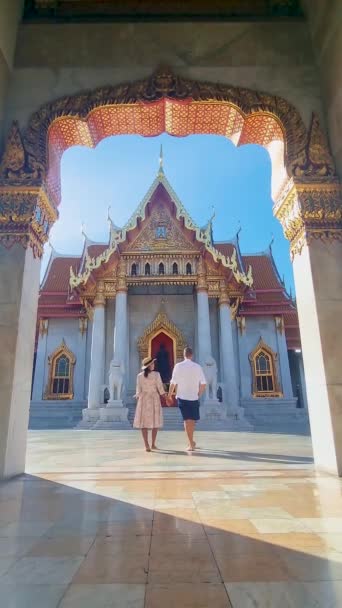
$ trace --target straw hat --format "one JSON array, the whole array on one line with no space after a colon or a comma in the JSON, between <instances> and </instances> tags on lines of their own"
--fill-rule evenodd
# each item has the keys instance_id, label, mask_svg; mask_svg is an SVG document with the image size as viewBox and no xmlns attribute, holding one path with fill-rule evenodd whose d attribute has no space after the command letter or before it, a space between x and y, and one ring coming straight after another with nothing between
<instances>
[{"instance_id":1,"label":"straw hat","mask_svg":"<svg viewBox=\"0 0 342 608\"><path fill-rule=\"evenodd\" d=\"M144 370L148 368L151 364L151 363L156 361L156 359L152 357L147 357L142 360L142 365L141 369Z\"/></svg>"}]
</instances>

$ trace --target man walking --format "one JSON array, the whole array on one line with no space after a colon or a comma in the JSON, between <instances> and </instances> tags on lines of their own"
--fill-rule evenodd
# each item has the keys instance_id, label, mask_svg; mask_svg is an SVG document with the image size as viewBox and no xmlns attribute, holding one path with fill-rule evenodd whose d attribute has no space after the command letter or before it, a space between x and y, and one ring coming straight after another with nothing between
<instances>
[{"instance_id":1,"label":"man walking","mask_svg":"<svg viewBox=\"0 0 342 608\"><path fill-rule=\"evenodd\" d=\"M172 403L172 397L175 392L184 422L184 426L189 442L188 451L194 451L196 444L193 437L196 421L200 420L199 405L199 400L206 387L206 381L202 367L198 364L192 361L193 353L192 348L186 347L184 350L184 361L176 364L174 368L169 389L167 401L168 406Z\"/></svg>"}]
</instances>

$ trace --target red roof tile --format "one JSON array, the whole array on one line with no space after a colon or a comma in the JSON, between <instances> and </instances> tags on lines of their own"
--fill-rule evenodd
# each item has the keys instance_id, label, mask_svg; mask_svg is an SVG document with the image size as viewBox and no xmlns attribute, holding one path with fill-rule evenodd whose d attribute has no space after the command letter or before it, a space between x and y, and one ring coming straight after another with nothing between
<instances>
[{"instance_id":1,"label":"red roof tile","mask_svg":"<svg viewBox=\"0 0 342 608\"><path fill-rule=\"evenodd\" d=\"M214 243L214 247L221 253L226 256L228 256L230 257L233 253L235 247L234 246L232 243Z\"/></svg>"},{"instance_id":2,"label":"red roof tile","mask_svg":"<svg viewBox=\"0 0 342 608\"><path fill-rule=\"evenodd\" d=\"M41 291L42 293L51 291L54 292L61 292L68 293L70 274L70 266L73 267L74 272L77 272L81 257L65 257L57 257L53 259L48 270L48 274L45 279Z\"/></svg>"},{"instance_id":3,"label":"red roof tile","mask_svg":"<svg viewBox=\"0 0 342 608\"><path fill-rule=\"evenodd\" d=\"M276 272L272 259L269 255L265 254L263 255L242 255L243 262L246 268L251 264L254 282L252 287L256 290L261 289L283 289Z\"/></svg>"},{"instance_id":4,"label":"red roof tile","mask_svg":"<svg viewBox=\"0 0 342 608\"><path fill-rule=\"evenodd\" d=\"M92 258L96 257L103 253L104 250L108 248L108 244L95 244L93 245L89 245L87 249L87 251L88 255Z\"/></svg>"}]
</instances>

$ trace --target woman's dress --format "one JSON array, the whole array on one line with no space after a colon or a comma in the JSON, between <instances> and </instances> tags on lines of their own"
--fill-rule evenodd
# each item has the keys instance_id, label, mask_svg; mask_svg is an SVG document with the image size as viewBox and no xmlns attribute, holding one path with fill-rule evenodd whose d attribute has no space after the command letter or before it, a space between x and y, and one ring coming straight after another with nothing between
<instances>
[{"instance_id":1,"label":"woman's dress","mask_svg":"<svg viewBox=\"0 0 342 608\"><path fill-rule=\"evenodd\" d=\"M160 395L164 395L165 391L159 372L151 371L146 378L143 372L137 375L136 395L138 399L133 426L140 429L145 428L150 429L155 428L159 428L163 426L163 414L160 399Z\"/></svg>"}]
</instances>

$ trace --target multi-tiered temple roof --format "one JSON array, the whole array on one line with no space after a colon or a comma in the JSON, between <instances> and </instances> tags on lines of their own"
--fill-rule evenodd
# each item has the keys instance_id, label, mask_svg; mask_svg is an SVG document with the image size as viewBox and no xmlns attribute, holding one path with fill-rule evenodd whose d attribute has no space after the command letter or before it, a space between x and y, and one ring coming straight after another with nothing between
<instances>
[{"instance_id":1,"label":"multi-tiered temple roof","mask_svg":"<svg viewBox=\"0 0 342 608\"><path fill-rule=\"evenodd\" d=\"M246 255L241 253L238 236L227 242L213 242L211 221L203 228L198 227L190 217L166 178L161 165L157 176L148 192L133 215L123 228L119 228L111 222L110 232L107 241L102 243L94 242L85 237L83 252L78 256L61 255L52 250L50 260L41 286L38 310L38 319L55 318L67 318L87 316L86 308L87 298L91 300L91 290L98 280L116 272L119 257L133 255L146 261L149 252L155 255L176 254L193 250L206 258L206 264L213 269L213 273L225 277L231 295L235 296L236 313L239 317L274 316L284 327L289 350L300 347L298 319L295 305L278 273L270 247L266 252ZM151 228L156 222L155 217L162 215L165 223L165 213L170 233L170 243L159 241L149 243ZM192 284L188 277L176 277L165 274L161 277L148 277L149 281L157 280L162 284ZM131 276L129 284L133 285L140 281L145 281L145 277ZM214 278L210 287L215 289ZM208 295L215 297L215 291Z\"/></svg>"}]
</instances>

